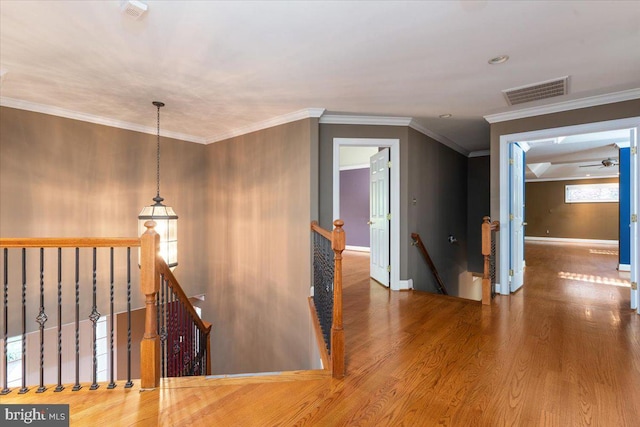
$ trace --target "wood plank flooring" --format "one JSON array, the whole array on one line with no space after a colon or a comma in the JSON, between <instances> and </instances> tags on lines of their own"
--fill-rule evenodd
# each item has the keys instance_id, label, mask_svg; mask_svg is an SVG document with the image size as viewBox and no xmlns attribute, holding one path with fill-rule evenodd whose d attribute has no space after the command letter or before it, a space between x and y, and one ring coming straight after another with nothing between
<instances>
[{"instance_id":1,"label":"wood plank flooring","mask_svg":"<svg viewBox=\"0 0 640 427\"><path fill-rule=\"evenodd\" d=\"M123 390L121 386L114 390L46 392L42 394L0 396L1 403L70 403L72 426L305 426L582 426L636 426L640 421L640 317L629 309L629 284L616 273L617 257L606 248L565 247L527 243L526 251L527 265L524 288L509 297L497 297L492 307L484 307L478 302L418 292L392 292L368 279L368 255L345 253L344 325L346 338L346 379L337 381L318 371L304 371L247 379L170 379L157 391Z\"/></svg>"}]
</instances>

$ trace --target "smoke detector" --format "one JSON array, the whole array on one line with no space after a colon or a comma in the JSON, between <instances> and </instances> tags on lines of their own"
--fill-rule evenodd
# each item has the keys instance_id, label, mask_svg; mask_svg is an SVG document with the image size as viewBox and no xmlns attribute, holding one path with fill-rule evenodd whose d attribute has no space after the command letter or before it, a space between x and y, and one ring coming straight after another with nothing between
<instances>
[{"instance_id":1,"label":"smoke detector","mask_svg":"<svg viewBox=\"0 0 640 427\"><path fill-rule=\"evenodd\" d=\"M139 20L146 12L148 8L147 4L137 0L122 0L120 8L122 12L126 15L131 17L136 20Z\"/></svg>"},{"instance_id":2,"label":"smoke detector","mask_svg":"<svg viewBox=\"0 0 640 427\"><path fill-rule=\"evenodd\" d=\"M569 76L565 76L563 77L554 79L519 87L508 89L502 91L508 104L513 105L545 99L568 94L568 82Z\"/></svg>"}]
</instances>

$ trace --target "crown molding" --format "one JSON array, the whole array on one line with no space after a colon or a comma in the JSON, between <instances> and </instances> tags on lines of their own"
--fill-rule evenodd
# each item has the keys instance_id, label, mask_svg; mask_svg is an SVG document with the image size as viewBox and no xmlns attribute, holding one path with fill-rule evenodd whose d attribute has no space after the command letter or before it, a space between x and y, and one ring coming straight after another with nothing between
<instances>
[{"instance_id":1,"label":"crown molding","mask_svg":"<svg viewBox=\"0 0 640 427\"><path fill-rule=\"evenodd\" d=\"M469 156L470 152L455 143L451 140L437 133L430 130L423 126L419 123L412 119L409 125L411 128L435 140L459 153L467 157Z\"/></svg>"},{"instance_id":2,"label":"crown molding","mask_svg":"<svg viewBox=\"0 0 640 427\"><path fill-rule=\"evenodd\" d=\"M76 120L138 132L154 135L157 135L157 127L144 126L114 119L97 116L73 111L57 107L4 97L0 97L0 106L46 114ZM206 142L204 138L192 135L164 130L160 130L160 135L164 137L202 144Z\"/></svg>"},{"instance_id":3,"label":"crown molding","mask_svg":"<svg viewBox=\"0 0 640 427\"><path fill-rule=\"evenodd\" d=\"M473 151L469 153L468 157L470 158L479 157L490 156L490 150L481 150L477 151Z\"/></svg>"},{"instance_id":4,"label":"crown molding","mask_svg":"<svg viewBox=\"0 0 640 427\"><path fill-rule=\"evenodd\" d=\"M307 108L259 122L240 128L235 129L230 131L218 134L208 138L207 137L206 144L210 144L265 129L280 125L297 121L309 118L317 118L321 117L325 110L324 108Z\"/></svg>"},{"instance_id":5,"label":"crown molding","mask_svg":"<svg viewBox=\"0 0 640 427\"><path fill-rule=\"evenodd\" d=\"M322 116L320 119L320 124L335 124L358 125L398 126L409 126L411 122L412 118L408 117L378 116L347 115L327 114Z\"/></svg>"},{"instance_id":6,"label":"crown molding","mask_svg":"<svg viewBox=\"0 0 640 427\"><path fill-rule=\"evenodd\" d=\"M337 124L360 125L395 126L407 126L433 139L465 156L469 156L469 151L461 147L449 139L428 129L415 121L415 119L408 117L378 116L346 115L323 115L320 119L320 124Z\"/></svg>"},{"instance_id":7,"label":"crown molding","mask_svg":"<svg viewBox=\"0 0 640 427\"><path fill-rule=\"evenodd\" d=\"M485 120L490 123L495 123L530 117L596 106L612 103L632 100L640 98L640 88L636 88L628 90L606 94L593 96L550 104L542 106L533 107L493 114L484 116Z\"/></svg>"}]
</instances>

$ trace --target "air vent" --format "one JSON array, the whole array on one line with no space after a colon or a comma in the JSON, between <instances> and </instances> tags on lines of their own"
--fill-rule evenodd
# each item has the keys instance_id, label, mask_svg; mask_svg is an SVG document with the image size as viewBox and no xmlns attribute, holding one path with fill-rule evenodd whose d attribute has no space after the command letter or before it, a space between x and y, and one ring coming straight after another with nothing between
<instances>
[{"instance_id":1,"label":"air vent","mask_svg":"<svg viewBox=\"0 0 640 427\"><path fill-rule=\"evenodd\" d=\"M135 0L121 0L121 9L123 13L133 18L134 19L139 20L144 14L147 11L148 7L145 3Z\"/></svg>"},{"instance_id":2,"label":"air vent","mask_svg":"<svg viewBox=\"0 0 640 427\"><path fill-rule=\"evenodd\" d=\"M561 78L555 79L520 87L508 89L502 91L509 105L515 105L554 97L568 94L568 81L569 77L566 76Z\"/></svg>"}]
</instances>

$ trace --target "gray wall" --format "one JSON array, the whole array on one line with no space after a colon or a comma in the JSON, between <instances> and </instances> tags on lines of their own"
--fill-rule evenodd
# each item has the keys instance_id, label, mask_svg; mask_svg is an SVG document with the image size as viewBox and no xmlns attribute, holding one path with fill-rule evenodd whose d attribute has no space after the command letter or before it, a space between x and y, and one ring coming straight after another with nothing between
<instances>
[{"instance_id":1,"label":"gray wall","mask_svg":"<svg viewBox=\"0 0 640 427\"><path fill-rule=\"evenodd\" d=\"M467 191L468 193L467 204L468 220L467 232L468 236L468 270L474 272L481 273L483 270L483 257L481 252L482 234L481 230L482 218L490 214L490 155L479 157L472 157L468 159Z\"/></svg>"},{"instance_id":2,"label":"gray wall","mask_svg":"<svg viewBox=\"0 0 640 427\"><path fill-rule=\"evenodd\" d=\"M313 214L312 159L314 132L317 136L317 119L309 119L275 127L206 146L208 166L207 222L210 229L200 237L208 243L209 278L207 282L207 300L203 308L203 317L213 323L213 345L214 352L213 369L214 373L229 373L307 369L312 367L313 339L307 301L310 285L310 221Z\"/></svg>"},{"instance_id":3,"label":"gray wall","mask_svg":"<svg viewBox=\"0 0 640 427\"><path fill-rule=\"evenodd\" d=\"M525 216L528 225L525 229L525 236L612 240L619 240L619 203L565 203L565 185L608 183L618 183L618 178L609 178L607 179L573 180L562 181L526 182L526 193Z\"/></svg>"},{"instance_id":4,"label":"gray wall","mask_svg":"<svg viewBox=\"0 0 640 427\"><path fill-rule=\"evenodd\" d=\"M408 211L409 232L419 233L450 295L458 295L458 285L459 275L467 269L467 158L451 149L412 129L409 129L408 193L410 201ZM435 278L416 247L409 247L408 274L414 281L414 289L435 292ZM457 243L450 244L447 237L451 234L457 239Z\"/></svg>"},{"instance_id":5,"label":"gray wall","mask_svg":"<svg viewBox=\"0 0 640 427\"><path fill-rule=\"evenodd\" d=\"M137 233L137 216L144 205L152 204L156 191L156 136L37 113L2 107L0 113L0 237L135 237ZM189 292L195 294L205 291L207 261L205 252L206 241L201 238L204 227L205 146L162 138L161 194L179 215L179 265L174 273ZM108 313L108 269L99 267L98 311ZM57 278L47 276L45 308L50 314L48 328L53 322L56 298L53 286ZM73 267L65 265L63 300L73 306L71 286L73 279ZM28 275L30 294L37 291L37 249L29 261L36 270ZM91 283L86 272L83 278L81 300L82 312L88 316L90 303L84 286ZM9 303L12 308L20 306L19 280L10 286ZM137 288L138 274L134 274L133 307L143 306L143 299ZM55 253L47 252L45 258L55 276ZM29 320L37 317L35 303L27 307ZM13 325L20 311L11 309L9 313ZM90 254L82 252L81 258L88 267ZM71 321L72 310L64 312L64 322ZM10 258L10 264L19 266L19 258ZM28 321L28 329L35 329L37 323ZM133 269L137 261L137 251L133 251ZM99 257L99 265L105 265L104 257ZM17 275L20 267L10 269Z\"/></svg>"}]
</instances>

